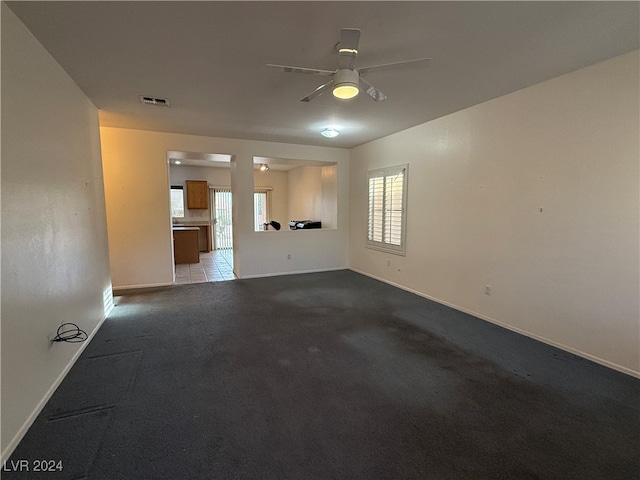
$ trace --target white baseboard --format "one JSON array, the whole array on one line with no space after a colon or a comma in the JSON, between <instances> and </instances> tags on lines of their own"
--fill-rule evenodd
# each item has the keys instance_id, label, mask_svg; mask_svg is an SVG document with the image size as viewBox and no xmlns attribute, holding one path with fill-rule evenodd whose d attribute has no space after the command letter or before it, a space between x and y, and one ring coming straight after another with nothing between
<instances>
[{"instance_id":1,"label":"white baseboard","mask_svg":"<svg viewBox=\"0 0 640 480\"><path fill-rule=\"evenodd\" d=\"M76 352L48 390L18 431L2 452L0 459L2 466L7 461L15 449L23 438L51 397L68 373L79 357L93 338L108 316L109 312L106 312L90 334L85 342L82 342L80 347Z\"/></svg>"},{"instance_id":2,"label":"white baseboard","mask_svg":"<svg viewBox=\"0 0 640 480\"><path fill-rule=\"evenodd\" d=\"M315 269L309 270L293 271L269 273L264 274L246 275L239 277L243 279L260 278L271 277L276 276L291 275L311 273L319 273L324 272L344 270L348 270L348 267L334 267L336 268Z\"/></svg>"},{"instance_id":3,"label":"white baseboard","mask_svg":"<svg viewBox=\"0 0 640 480\"><path fill-rule=\"evenodd\" d=\"M374 275L354 268L349 268L353 271L409 292L470 315L541 342L568 352L589 360L622 373L638 378L640 378L640 371L636 371L590 354L525 330L515 327L492 318L459 306L439 299L418 291Z\"/></svg>"},{"instance_id":4,"label":"white baseboard","mask_svg":"<svg viewBox=\"0 0 640 480\"><path fill-rule=\"evenodd\" d=\"M159 287L163 287L176 285L176 282L164 282L162 283L142 284L136 285L114 286L111 288L114 290L122 291L138 289L152 288Z\"/></svg>"}]
</instances>

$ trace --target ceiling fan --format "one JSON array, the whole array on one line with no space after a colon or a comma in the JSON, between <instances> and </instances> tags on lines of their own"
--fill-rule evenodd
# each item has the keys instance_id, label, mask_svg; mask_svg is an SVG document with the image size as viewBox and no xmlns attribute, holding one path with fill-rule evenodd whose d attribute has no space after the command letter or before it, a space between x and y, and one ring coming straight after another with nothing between
<instances>
[{"instance_id":1,"label":"ceiling fan","mask_svg":"<svg viewBox=\"0 0 640 480\"><path fill-rule=\"evenodd\" d=\"M330 80L323 84L301 99L302 102L308 102L331 89L334 96L340 99L349 99L358 95L361 83L366 89L366 93L377 102L386 100L387 96L369 82L362 77L369 73L390 70L394 70L430 66L431 58L424 58L372 66L356 69L355 67L361 30L354 28L341 28L340 42L336 46L338 53L338 68L334 70L328 70L285 65L267 64L267 67L288 73L296 73L323 76L331 76Z\"/></svg>"}]
</instances>

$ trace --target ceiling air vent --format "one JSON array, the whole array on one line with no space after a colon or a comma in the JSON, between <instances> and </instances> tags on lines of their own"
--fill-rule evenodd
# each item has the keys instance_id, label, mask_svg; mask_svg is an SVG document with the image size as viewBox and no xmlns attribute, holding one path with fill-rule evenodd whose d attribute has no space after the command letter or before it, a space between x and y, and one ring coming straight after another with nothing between
<instances>
[{"instance_id":1,"label":"ceiling air vent","mask_svg":"<svg viewBox=\"0 0 640 480\"><path fill-rule=\"evenodd\" d=\"M141 102L144 104L152 105L169 107L170 105L169 101L167 99L147 96L141 96L143 95L139 96Z\"/></svg>"}]
</instances>

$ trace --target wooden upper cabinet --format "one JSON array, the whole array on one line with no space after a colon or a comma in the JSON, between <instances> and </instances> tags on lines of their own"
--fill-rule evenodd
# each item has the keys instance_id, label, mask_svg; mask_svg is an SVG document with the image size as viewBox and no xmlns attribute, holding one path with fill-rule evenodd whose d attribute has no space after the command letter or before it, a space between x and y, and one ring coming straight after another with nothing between
<instances>
[{"instance_id":1,"label":"wooden upper cabinet","mask_svg":"<svg viewBox=\"0 0 640 480\"><path fill-rule=\"evenodd\" d=\"M187 202L187 209L208 209L208 181L202 181L186 180Z\"/></svg>"}]
</instances>

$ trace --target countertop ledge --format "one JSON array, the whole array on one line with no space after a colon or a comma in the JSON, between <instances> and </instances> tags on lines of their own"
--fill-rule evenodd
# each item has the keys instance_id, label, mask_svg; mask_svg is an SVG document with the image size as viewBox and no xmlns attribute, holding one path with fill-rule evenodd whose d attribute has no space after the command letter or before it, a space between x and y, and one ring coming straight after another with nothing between
<instances>
[{"instance_id":1,"label":"countertop ledge","mask_svg":"<svg viewBox=\"0 0 640 480\"><path fill-rule=\"evenodd\" d=\"M200 227L194 226L173 226L172 230L175 231L196 231L200 230Z\"/></svg>"}]
</instances>

